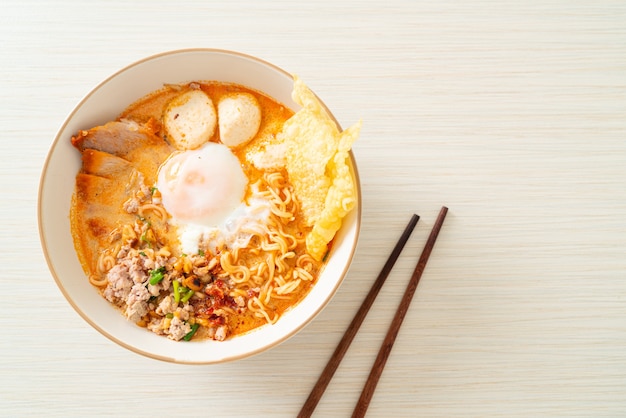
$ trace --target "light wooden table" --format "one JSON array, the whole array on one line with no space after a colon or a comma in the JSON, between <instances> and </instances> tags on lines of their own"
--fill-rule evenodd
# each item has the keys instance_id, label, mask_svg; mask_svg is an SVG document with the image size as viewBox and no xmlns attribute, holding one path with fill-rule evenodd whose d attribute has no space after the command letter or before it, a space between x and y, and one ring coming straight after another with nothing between
<instances>
[{"instance_id":1,"label":"light wooden table","mask_svg":"<svg viewBox=\"0 0 626 418\"><path fill-rule=\"evenodd\" d=\"M367 414L374 417L626 417L626 2L616 0L440 1L230 1L214 2L96 1L88 2L19 0L3 4L0 14L1 191L1 261L0 416L149 416L290 417L295 416L412 213L423 217L315 413L320 417L349 417L438 210L445 204L451 209ZM354 146L364 195L361 238L353 266L335 298L316 320L295 337L269 352L244 360L216 366L182 366L150 360L120 348L88 326L65 301L49 273L40 248L36 219L37 191L42 164L58 128L72 108L96 83L133 61L161 51L192 47L226 48L261 57L301 76L332 110L344 127L363 119L362 136Z\"/></svg>"}]
</instances>

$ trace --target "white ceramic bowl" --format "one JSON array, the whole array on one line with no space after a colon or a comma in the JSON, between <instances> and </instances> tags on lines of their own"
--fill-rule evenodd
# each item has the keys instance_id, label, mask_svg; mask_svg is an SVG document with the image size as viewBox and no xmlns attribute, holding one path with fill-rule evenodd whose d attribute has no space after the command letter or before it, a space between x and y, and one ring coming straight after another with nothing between
<instances>
[{"instance_id":1,"label":"white ceramic bowl","mask_svg":"<svg viewBox=\"0 0 626 418\"><path fill-rule=\"evenodd\" d=\"M77 312L91 325L106 337L132 351L156 359L180 363L199 364L211 364L243 358L274 347L292 336L312 320L329 302L346 275L355 251L360 228L361 198L358 174L352 153L350 157L358 195L357 207L348 215L336 237L327 265L309 295L294 308L284 314L276 324L262 327L247 334L224 341L175 342L141 328L128 321L99 294L86 278L74 250L69 221L70 203L76 175L81 166L80 155L70 143L70 137L78 131L115 119L125 107L146 94L162 87L164 83L179 83L197 80L212 80L237 83L261 91L296 111L299 107L291 98L293 83L292 75L260 59L236 52L212 49L190 49L167 52L144 59L119 71L94 88L73 110L62 126L53 142L43 169L39 190L38 217L42 247L51 272L62 293Z\"/></svg>"}]
</instances>

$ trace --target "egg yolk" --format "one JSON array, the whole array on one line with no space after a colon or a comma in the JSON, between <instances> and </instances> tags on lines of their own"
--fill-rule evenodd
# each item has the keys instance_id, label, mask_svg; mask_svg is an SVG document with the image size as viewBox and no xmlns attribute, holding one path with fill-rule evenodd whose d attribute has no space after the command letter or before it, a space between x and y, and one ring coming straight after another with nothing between
<instances>
[{"instance_id":1,"label":"egg yolk","mask_svg":"<svg viewBox=\"0 0 626 418\"><path fill-rule=\"evenodd\" d=\"M237 207L243 201L248 180L237 157L225 145L209 142L198 149L174 154L165 162L159 171L157 183L158 188L161 193L163 205L175 221L208 226L215 226L221 224Z\"/></svg>"}]
</instances>

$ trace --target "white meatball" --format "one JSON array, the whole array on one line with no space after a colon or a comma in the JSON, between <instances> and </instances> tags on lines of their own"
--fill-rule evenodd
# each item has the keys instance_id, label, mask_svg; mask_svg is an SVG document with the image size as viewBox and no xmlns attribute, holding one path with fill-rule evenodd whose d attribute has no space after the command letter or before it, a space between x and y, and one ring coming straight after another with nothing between
<instances>
[{"instance_id":1,"label":"white meatball","mask_svg":"<svg viewBox=\"0 0 626 418\"><path fill-rule=\"evenodd\" d=\"M192 90L175 97L167 106L164 116L164 123L169 142L180 150L189 150L198 148L209 140L214 134L217 123L217 116L213 102L209 96L201 90Z\"/></svg>"},{"instance_id":2,"label":"white meatball","mask_svg":"<svg viewBox=\"0 0 626 418\"><path fill-rule=\"evenodd\" d=\"M235 93L226 96L219 101L218 106L218 110L219 130L221 142L230 147L236 147L246 143L255 137L260 126L261 120L261 110L257 99L252 95L248 93Z\"/></svg>"}]
</instances>

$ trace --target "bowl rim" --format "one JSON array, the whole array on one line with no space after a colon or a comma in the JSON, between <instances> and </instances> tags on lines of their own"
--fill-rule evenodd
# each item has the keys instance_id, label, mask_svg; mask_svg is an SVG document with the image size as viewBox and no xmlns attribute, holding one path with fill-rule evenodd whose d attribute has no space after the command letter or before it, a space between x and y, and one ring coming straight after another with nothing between
<instances>
[{"instance_id":1,"label":"bowl rim","mask_svg":"<svg viewBox=\"0 0 626 418\"><path fill-rule=\"evenodd\" d=\"M253 356L269 350L281 344L301 331L317 317L333 298L346 277L351 266L358 246L362 216L362 194L359 174L353 151L349 151L351 169L354 179L357 198L357 204L355 208L354 233L348 257L339 278L324 299L309 316L294 329L278 338L256 349L236 355L228 356L213 360L190 360L156 354L139 348L127 343L104 329L76 304L65 287L64 283L56 269L48 248L51 241L44 231L43 222L44 215L42 206L46 177L54 151L61 141L61 137L67 126L75 115L89 99L115 77L129 70L146 62L167 56L190 53L213 53L230 55L250 60L266 66L292 79L292 74L277 66L261 58L237 51L217 48L184 48L170 50L150 55L132 62L114 72L90 89L72 109L57 130L53 140L48 150L39 179L37 202L37 219L39 236L41 248L49 270L57 286L66 300L80 317L103 336L122 347L137 354L153 359L171 363L203 365L225 363ZM316 94L319 101L341 131L342 127L325 104Z\"/></svg>"}]
</instances>

